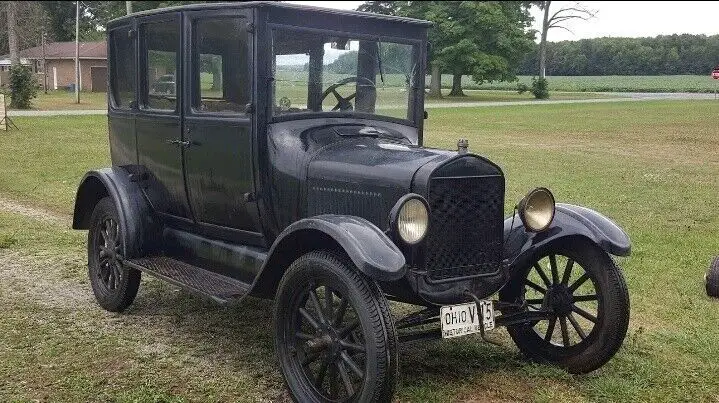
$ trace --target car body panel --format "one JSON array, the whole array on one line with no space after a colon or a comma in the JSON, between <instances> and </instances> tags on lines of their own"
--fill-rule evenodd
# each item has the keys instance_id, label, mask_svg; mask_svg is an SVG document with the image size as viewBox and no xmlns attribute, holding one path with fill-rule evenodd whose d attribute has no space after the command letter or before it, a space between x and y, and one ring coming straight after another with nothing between
<instances>
[{"instance_id":1,"label":"car body panel","mask_svg":"<svg viewBox=\"0 0 719 403\"><path fill-rule=\"evenodd\" d=\"M504 256L511 268L520 267L533 258L534 254L549 246L560 239L570 237L584 237L597 245L610 254L618 256L628 256L631 252L631 242L628 234L609 218L594 210L580 206L558 203L553 221L547 229L541 232L537 233L527 231L518 216L506 218L504 223L505 243Z\"/></svg>"}]
</instances>

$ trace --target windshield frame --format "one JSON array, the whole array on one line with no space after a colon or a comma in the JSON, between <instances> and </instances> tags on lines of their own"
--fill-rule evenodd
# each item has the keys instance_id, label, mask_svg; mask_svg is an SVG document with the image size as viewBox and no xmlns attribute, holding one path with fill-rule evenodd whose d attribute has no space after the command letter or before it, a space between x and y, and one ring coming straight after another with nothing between
<instances>
[{"instance_id":1,"label":"windshield frame","mask_svg":"<svg viewBox=\"0 0 719 403\"><path fill-rule=\"evenodd\" d=\"M267 23L270 44L267 48L267 56L270 61L274 59L274 49L275 31L280 30L348 37L353 40L366 40L377 41L381 43L395 43L413 46L412 58L416 67L415 78L415 85L409 89L408 105L407 106L408 118L400 118L365 112L349 111L310 111L279 115L275 114L273 110L275 103L274 78L274 72L270 63L268 75L270 79L270 85L268 89L268 97L267 114L270 123L275 122L281 122L300 119L325 118L349 118L379 120L411 126L420 129L424 113L423 109L424 99L424 78L423 41L419 39L382 35L375 35L352 31L310 28L278 23Z\"/></svg>"}]
</instances>

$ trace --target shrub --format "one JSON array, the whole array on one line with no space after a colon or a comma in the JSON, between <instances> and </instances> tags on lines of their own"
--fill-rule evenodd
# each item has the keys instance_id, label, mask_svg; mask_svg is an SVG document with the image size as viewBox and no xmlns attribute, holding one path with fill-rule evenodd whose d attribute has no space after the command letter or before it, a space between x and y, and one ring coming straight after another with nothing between
<instances>
[{"instance_id":1,"label":"shrub","mask_svg":"<svg viewBox=\"0 0 719 403\"><path fill-rule=\"evenodd\" d=\"M531 93L538 99L545 99L549 98L548 83L546 79L542 78L532 78Z\"/></svg>"},{"instance_id":2,"label":"shrub","mask_svg":"<svg viewBox=\"0 0 719 403\"><path fill-rule=\"evenodd\" d=\"M29 109L31 106L31 99L36 97L38 86L29 67L23 66L13 66L10 71L10 86L11 100L10 107L18 109Z\"/></svg>"}]
</instances>

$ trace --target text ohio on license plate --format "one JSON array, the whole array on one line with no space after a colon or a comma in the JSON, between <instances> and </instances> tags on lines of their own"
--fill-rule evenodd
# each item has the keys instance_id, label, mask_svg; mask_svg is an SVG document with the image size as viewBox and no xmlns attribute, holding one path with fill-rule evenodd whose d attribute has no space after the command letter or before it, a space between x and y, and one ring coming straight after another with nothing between
<instances>
[{"instance_id":1,"label":"text ohio on license plate","mask_svg":"<svg viewBox=\"0 0 719 403\"><path fill-rule=\"evenodd\" d=\"M479 310L475 302L448 306L442 306L440 312L441 330L443 338L447 338L458 337L481 332L480 323L483 323L485 331L494 329L495 324L494 317L494 313L492 301L486 300L481 300L479 306Z\"/></svg>"}]
</instances>

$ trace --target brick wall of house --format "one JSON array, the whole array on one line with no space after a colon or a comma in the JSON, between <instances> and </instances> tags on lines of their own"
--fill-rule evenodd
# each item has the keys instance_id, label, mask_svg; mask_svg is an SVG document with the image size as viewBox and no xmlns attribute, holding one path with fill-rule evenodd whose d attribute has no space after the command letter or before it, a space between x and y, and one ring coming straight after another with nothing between
<instances>
[{"instance_id":1,"label":"brick wall of house","mask_svg":"<svg viewBox=\"0 0 719 403\"><path fill-rule=\"evenodd\" d=\"M53 67L57 68L57 87L59 90L64 89L69 85L75 83L75 69L74 60L68 59L56 59L54 60L47 60L48 88L52 89L54 84ZM80 89L84 91L91 91L92 87L91 71L91 67L96 66L107 66L106 60L89 60L80 60L80 69L81 73L80 84Z\"/></svg>"}]
</instances>

